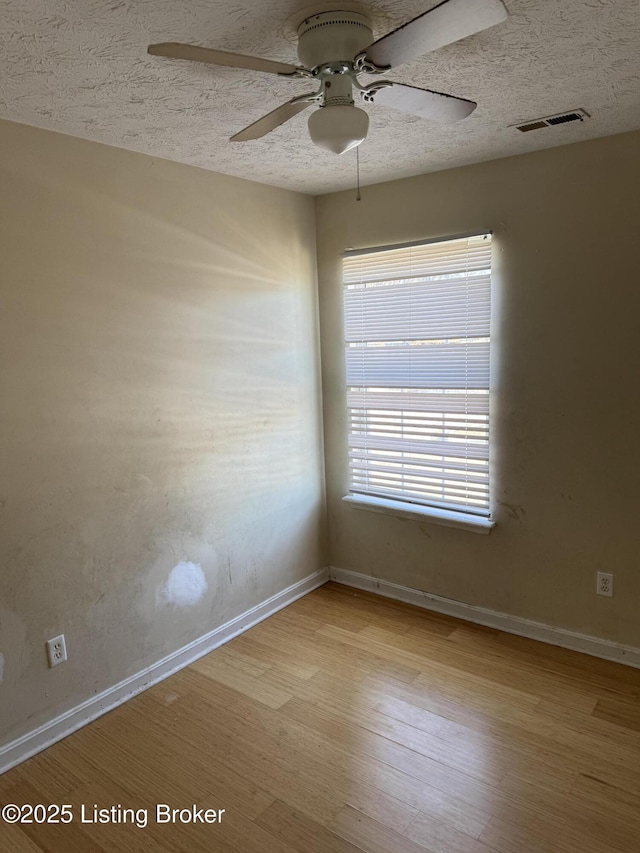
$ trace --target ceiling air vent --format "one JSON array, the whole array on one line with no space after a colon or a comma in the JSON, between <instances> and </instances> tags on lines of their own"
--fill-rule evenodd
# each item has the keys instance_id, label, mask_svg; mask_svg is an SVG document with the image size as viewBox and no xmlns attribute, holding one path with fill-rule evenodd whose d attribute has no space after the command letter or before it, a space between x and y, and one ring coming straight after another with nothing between
<instances>
[{"instance_id":1,"label":"ceiling air vent","mask_svg":"<svg viewBox=\"0 0 640 853\"><path fill-rule=\"evenodd\" d=\"M556 125L579 121L583 121L591 116L583 109L578 109L571 111L551 116L528 121L524 123L511 126L522 132L527 132Z\"/></svg>"}]
</instances>

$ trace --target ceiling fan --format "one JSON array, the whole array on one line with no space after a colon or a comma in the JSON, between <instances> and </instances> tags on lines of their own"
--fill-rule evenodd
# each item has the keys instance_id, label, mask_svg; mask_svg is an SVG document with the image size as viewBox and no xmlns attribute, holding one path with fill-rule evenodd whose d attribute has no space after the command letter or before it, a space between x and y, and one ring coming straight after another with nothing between
<instances>
[{"instance_id":1,"label":"ceiling fan","mask_svg":"<svg viewBox=\"0 0 640 853\"><path fill-rule=\"evenodd\" d=\"M311 114L308 124L311 139L316 145L338 154L357 146L366 138L369 122L368 113L354 105L354 89L366 103L388 106L410 114L445 123L465 118L477 107L475 102L450 95L386 80L377 80L367 85L360 84L359 75L381 75L396 66L410 62L422 55L487 29L505 20L508 13L501 0L444 0L438 5L375 41L368 18L362 13L339 10L310 15L298 27L298 56L302 64L297 66L260 58L191 45L171 42L149 45L148 52L153 55L272 73L292 79L313 78L320 84L317 91L299 95L274 110L231 137L231 141L242 142L260 138L312 105L320 107Z\"/></svg>"}]
</instances>

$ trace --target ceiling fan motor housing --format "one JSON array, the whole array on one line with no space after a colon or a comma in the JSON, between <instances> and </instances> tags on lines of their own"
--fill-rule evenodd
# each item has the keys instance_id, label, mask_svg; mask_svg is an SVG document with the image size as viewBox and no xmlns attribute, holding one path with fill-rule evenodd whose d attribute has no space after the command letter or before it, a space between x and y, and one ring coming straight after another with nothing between
<instances>
[{"instance_id":1,"label":"ceiling fan motor housing","mask_svg":"<svg viewBox=\"0 0 640 853\"><path fill-rule=\"evenodd\" d=\"M323 13L307 17L298 28L298 55L301 62L305 67L312 70L327 63L352 62L354 57L373 42L373 34L368 20L364 15L354 12L336 11Z\"/></svg>"}]
</instances>

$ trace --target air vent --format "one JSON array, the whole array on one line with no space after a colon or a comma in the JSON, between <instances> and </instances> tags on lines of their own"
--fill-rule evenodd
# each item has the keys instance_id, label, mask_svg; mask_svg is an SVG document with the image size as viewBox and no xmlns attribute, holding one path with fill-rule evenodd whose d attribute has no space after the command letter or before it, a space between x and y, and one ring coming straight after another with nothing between
<instances>
[{"instance_id":1,"label":"air vent","mask_svg":"<svg viewBox=\"0 0 640 853\"><path fill-rule=\"evenodd\" d=\"M529 121L522 124L510 126L522 132L527 132L556 125L579 121L583 121L591 116L583 109L577 109L572 111Z\"/></svg>"},{"instance_id":2,"label":"air vent","mask_svg":"<svg viewBox=\"0 0 640 853\"><path fill-rule=\"evenodd\" d=\"M517 126L517 129L523 132L527 132L547 126L546 122L542 121L537 121Z\"/></svg>"},{"instance_id":3,"label":"air vent","mask_svg":"<svg viewBox=\"0 0 640 853\"><path fill-rule=\"evenodd\" d=\"M553 117L547 120L549 125L553 125L570 122L577 121L582 121L583 119L582 115L576 112L566 114L562 115Z\"/></svg>"}]
</instances>

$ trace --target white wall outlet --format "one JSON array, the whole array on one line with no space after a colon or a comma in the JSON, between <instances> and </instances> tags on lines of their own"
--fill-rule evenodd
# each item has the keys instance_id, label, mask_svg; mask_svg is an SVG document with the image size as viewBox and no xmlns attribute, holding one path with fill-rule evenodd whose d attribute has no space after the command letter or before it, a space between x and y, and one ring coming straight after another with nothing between
<instances>
[{"instance_id":1,"label":"white wall outlet","mask_svg":"<svg viewBox=\"0 0 640 853\"><path fill-rule=\"evenodd\" d=\"M65 639L63 634L47 641L46 644L47 656L50 669L51 668L67 660L67 653Z\"/></svg>"},{"instance_id":2,"label":"white wall outlet","mask_svg":"<svg viewBox=\"0 0 640 853\"><path fill-rule=\"evenodd\" d=\"M610 597L613 597L613 573L597 572L597 594Z\"/></svg>"}]
</instances>

